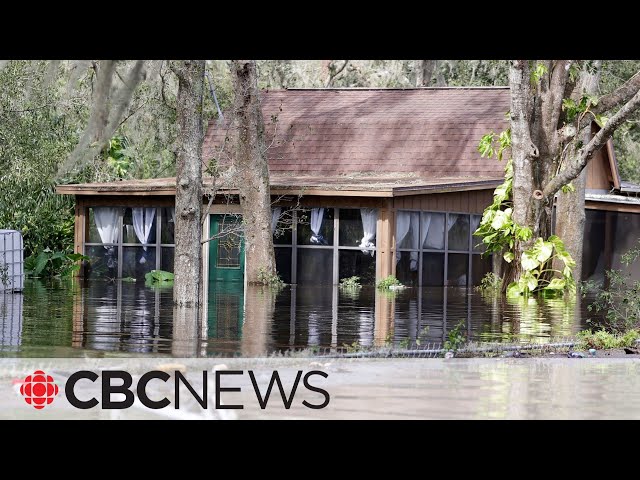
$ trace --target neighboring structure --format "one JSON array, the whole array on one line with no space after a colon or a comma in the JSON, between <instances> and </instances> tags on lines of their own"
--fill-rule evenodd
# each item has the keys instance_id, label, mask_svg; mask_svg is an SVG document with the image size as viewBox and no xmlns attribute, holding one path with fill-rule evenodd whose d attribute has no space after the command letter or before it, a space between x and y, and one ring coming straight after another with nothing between
<instances>
[{"instance_id":1,"label":"neighboring structure","mask_svg":"<svg viewBox=\"0 0 640 480\"><path fill-rule=\"evenodd\" d=\"M404 284L429 286L477 284L491 268L491 257L482 257L478 239L472 236L485 207L491 203L493 189L503 181L504 163L480 157L476 147L482 135L507 128L506 112L510 109L508 88L425 88L417 89L321 89L265 91L261 101L266 124L274 217L280 221L274 238L278 271L287 284L336 284L343 278L358 275L365 284L394 273ZM84 276L140 277L152 269L172 270L175 178L58 186L58 193L76 195L76 251L92 257L84 271ZM632 244L640 235L640 199L631 196L639 190L620 181L611 143L597 154L588 166L586 276L595 278L617 263L622 242L617 236L625 235ZM209 280L243 280L244 251L241 236L231 235L204 244L205 270ZM207 238L234 224L240 211L236 190L222 184L210 206L202 237ZM228 127L210 122L203 150L203 164L224 169ZM204 186L210 188L215 179L205 175ZM599 248L604 252L601 259L592 259Z\"/></svg>"}]
</instances>

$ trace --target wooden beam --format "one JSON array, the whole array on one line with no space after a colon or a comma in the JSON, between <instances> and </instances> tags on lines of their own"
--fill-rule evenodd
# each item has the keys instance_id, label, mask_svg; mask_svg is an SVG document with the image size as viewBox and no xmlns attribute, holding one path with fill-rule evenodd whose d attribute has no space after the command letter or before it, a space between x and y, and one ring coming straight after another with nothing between
<instances>
[{"instance_id":1,"label":"wooden beam","mask_svg":"<svg viewBox=\"0 0 640 480\"><path fill-rule=\"evenodd\" d=\"M606 211L624 212L627 213L640 213L640 205L628 204L616 203L602 202L587 200L585 203L585 208L588 209Z\"/></svg>"}]
</instances>

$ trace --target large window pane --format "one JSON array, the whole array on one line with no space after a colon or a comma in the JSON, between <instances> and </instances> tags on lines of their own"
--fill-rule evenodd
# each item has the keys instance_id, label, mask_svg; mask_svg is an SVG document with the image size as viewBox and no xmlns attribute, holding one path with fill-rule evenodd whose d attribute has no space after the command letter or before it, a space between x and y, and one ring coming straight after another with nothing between
<instances>
[{"instance_id":1,"label":"large window pane","mask_svg":"<svg viewBox=\"0 0 640 480\"><path fill-rule=\"evenodd\" d=\"M174 266L174 259L175 251L174 247L161 247L161 270L171 272L173 272Z\"/></svg>"},{"instance_id":2,"label":"large window pane","mask_svg":"<svg viewBox=\"0 0 640 480\"><path fill-rule=\"evenodd\" d=\"M602 283L605 279L605 270L612 267L609 265L605 265L606 261L605 256L605 244L607 236L607 228L611 242L612 232L615 225L613 217L616 213L596 210L585 210L586 218L584 234L582 274L583 280L590 280ZM611 262L609 254L609 263Z\"/></svg>"},{"instance_id":3,"label":"large window pane","mask_svg":"<svg viewBox=\"0 0 640 480\"><path fill-rule=\"evenodd\" d=\"M298 211L297 239L298 245L333 245L333 237L334 227L333 223L334 215L334 210L331 208L317 208L319 209L305 210ZM314 228L318 232L313 232Z\"/></svg>"},{"instance_id":4,"label":"large window pane","mask_svg":"<svg viewBox=\"0 0 640 480\"><path fill-rule=\"evenodd\" d=\"M472 285L479 285L481 281L485 274L492 271L492 256L488 255L484 256L476 254L477 255L472 255Z\"/></svg>"},{"instance_id":5,"label":"large window pane","mask_svg":"<svg viewBox=\"0 0 640 480\"><path fill-rule=\"evenodd\" d=\"M332 265L333 261L333 251L329 249L313 248L303 248L297 250L297 283L302 285L306 284L319 285L331 285L333 282Z\"/></svg>"},{"instance_id":6,"label":"large window pane","mask_svg":"<svg viewBox=\"0 0 640 480\"><path fill-rule=\"evenodd\" d=\"M339 250L339 279L355 276L360 277L360 283L364 285L371 285L375 284L375 272L376 266L375 257L370 255L369 253L365 254L358 250Z\"/></svg>"},{"instance_id":7,"label":"large window pane","mask_svg":"<svg viewBox=\"0 0 640 480\"><path fill-rule=\"evenodd\" d=\"M376 235L377 209L365 208L367 209L340 209L339 230L339 246L357 246L361 244L364 238L365 233L364 226L366 223L367 229L367 236L366 241L375 244L376 240L375 233Z\"/></svg>"},{"instance_id":8,"label":"large window pane","mask_svg":"<svg viewBox=\"0 0 640 480\"><path fill-rule=\"evenodd\" d=\"M146 251L141 247L123 247L122 278L131 277L139 281L144 281L145 274L156 269L156 247L148 247Z\"/></svg>"},{"instance_id":9,"label":"large window pane","mask_svg":"<svg viewBox=\"0 0 640 480\"><path fill-rule=\"evenodd\" d=\"M286 208L282 208L276 227L274 231L273 240L274 244L279 245L292 245L292 233L293 213L290 209Z\"/></svg>"},{"instance_id":10,"label":"large window pane","mask_svg":"<svg viewBox=\"0 0 640 480\"><path fill-rule=\"evenodd\" d=\"M460 250L469 251L469 215L465 214L449 214L448 227L449 225L448 234L448 250Z\"/></svg>"},{"instance_id":11,"label":"large window pane","mask_svg":"<svg viewBox=\"0 0 640 480\"><path fill-rule=\"evenodd\" d=\"M473 236L473 232L479 227L482 217L481 215L471 215L471 224L470 228L472 235L472 242L473 250L477 252L484 252L486 249L486 245L482 241L482 237L477 236Z\"/></svg>"},{"instance_id":12,"label":"large window pane","mask_svg":"<svg viewBox=\"0 0 640 480\"><path fill-rule=\"evenodd\" d=\"M85 246L85 253L89 258L84 271L84 276L88 278L116 278L118 271L118 248L115 246L111 246L107 248L103 246Z\"/></svg>"},{"instance_id":13,"label":"large window pane","mask_svg":"<svg viewBox=\"0 0 640 480\"><path fill-rule=\"evenodd\" d=\"M466 286L467 284L469 254L456 254L448 253L448 263L447 282L449 286Z\"/></svg>"},{"instance_id":14,"label":"large window pane","mask_svg":"<svg viewBox=\"0 0 640 480\"><path fill-rule=\"evenodd\" d=\"M175 244L175 211L174 207L166 207L160 209L162 218L161 219L161 244Z\"/></svg>"},{"instance_id":15,"label":"large window pane","mask_svg":"<svg viewBox=\"0 0 640 480\"><path fill-rule=\"evenodd\" d=\"M95 207L89 209L89 231L87 243L97 243L114 244L119 242L119 217L123 207Z\"/></svg>"},{"instance_id":16,"label":"large window pane","mask_svg":"<svg viewBox=\"0 0 640 480\"><path fill-rule=\"evenodd\" d=\"M445 256L444 253L435 253L425 252L423 255L423 261L422 282L423 286L442 286L444 283L444 260Z\"/></svg>"},{"instance_id":17,"label":"large window pane","mask_svg":"<svg viewBox=\"0 0 640 480\"><path fill-rule=\"evenodd\" d=\"M419 248L420 212L399 211L396 220L396 240L397 248L415 249Z\"/></svg>"},{"instance_id":18,"label":"large window pane","mask_svg":"<svg viewBox=\"0 0 640 480\"><path fill-rule=\"evenodd\" d=\"M156 242L156 234L157 208L139 207L133 208L126 208L123 219L123 243L138 244L152 244Z\"/></svg>"},{"instance_id":19,"label":"large window pane","mask_svg":"<svg viewBox=\"0 0 640 480\"><path fill-rule=\"evenodd\" d=\"M291 283L291 274L292 252L292 248L282 247L274 248L275 254L276 268L277 272L282 280L286 283Z\"/></svg>"},{"instance_id":20,"label":"large window pane","mask_svg":"<svg viewBox=\"0 0 640 480\"><path fill-rule=\"evenodd\" d=\"M417 251L413 252L403 251L398 253L396 258L399 259L396 264L396 276L400 282L405 285L418 286L418 266L419 252Z\"/></svg>"},{"instance_id":21,"label":"large window pane","mask_svg":"<svg viewBox=\"0 0 640 480\"><path fill-rule=\"evenodd\" d=\"M421 217L421 226L422 244L424 249L444 250L445 214L441 213L422 212Z\"/></svg>"}]
</instances>

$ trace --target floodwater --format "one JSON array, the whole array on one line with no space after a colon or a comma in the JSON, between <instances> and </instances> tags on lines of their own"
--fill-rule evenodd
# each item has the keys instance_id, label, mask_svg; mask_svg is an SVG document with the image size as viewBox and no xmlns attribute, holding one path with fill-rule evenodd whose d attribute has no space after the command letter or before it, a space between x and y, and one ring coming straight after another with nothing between
<instances>
[{"instance_id":1,"label":"floodwater","mask_svg":"<svg viewBox=\"0 0 640 480\"><path fill-rule=\"evenodd\" d=\"M214 284L209 287L204 322L197 322L188 312L185 318L174 318L171 288L152 288L134 283L68 280L50 282L27 281L23 294L0 294L0 356L59 357L152 354L192 357L229 356L264 356L294 350L326 351L340 347L358 347L393 346L404 348L443 342L455 326L468 340L498 342L544 343L571 336L587 326L593 314L587 311L588 299L515 301L487 298L469 288L438 288L408 289L396 293L380 292L371 287L345 291L337 287L313 287L289 286L277 293L261 288L250 289L244 294L240 285Z\"/></svg>"}]
</instances>

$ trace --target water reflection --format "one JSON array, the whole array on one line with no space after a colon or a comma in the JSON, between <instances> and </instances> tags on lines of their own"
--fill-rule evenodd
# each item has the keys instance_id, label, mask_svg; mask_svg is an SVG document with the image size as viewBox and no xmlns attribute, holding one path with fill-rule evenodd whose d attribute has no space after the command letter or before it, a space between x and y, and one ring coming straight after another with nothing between
<instances>
[{"instance_id":1,"label":"water reflection","mask_svg":"<svg viewBox=\"0 0 640 480\"><path fill-rule=\"evenodd\" d=\"M46 284L36 281L29 281L23 294L0 294L0 351L6 355L69 356L88 353L125 352L129 354L170 354L176 356L262 356L293 349L314 349L332 350L346 346L366 347L392 345L405 347L446 341L448 332L458 325L467 338L480 341L548 342L552 338L571 336L583 328L590 313L586 311L587 301L555 299L508 300L485 297L463 287L408 289L396 293L380 292L370 286L351 291L332 287L290 286L277 293L265 288L253 287L245 292L240 284L211 284L208 290L208 301L200 322L194 310L174 312L171 288L150 288L138 283L67 280Z\"/></svg>"}]
</instances>

